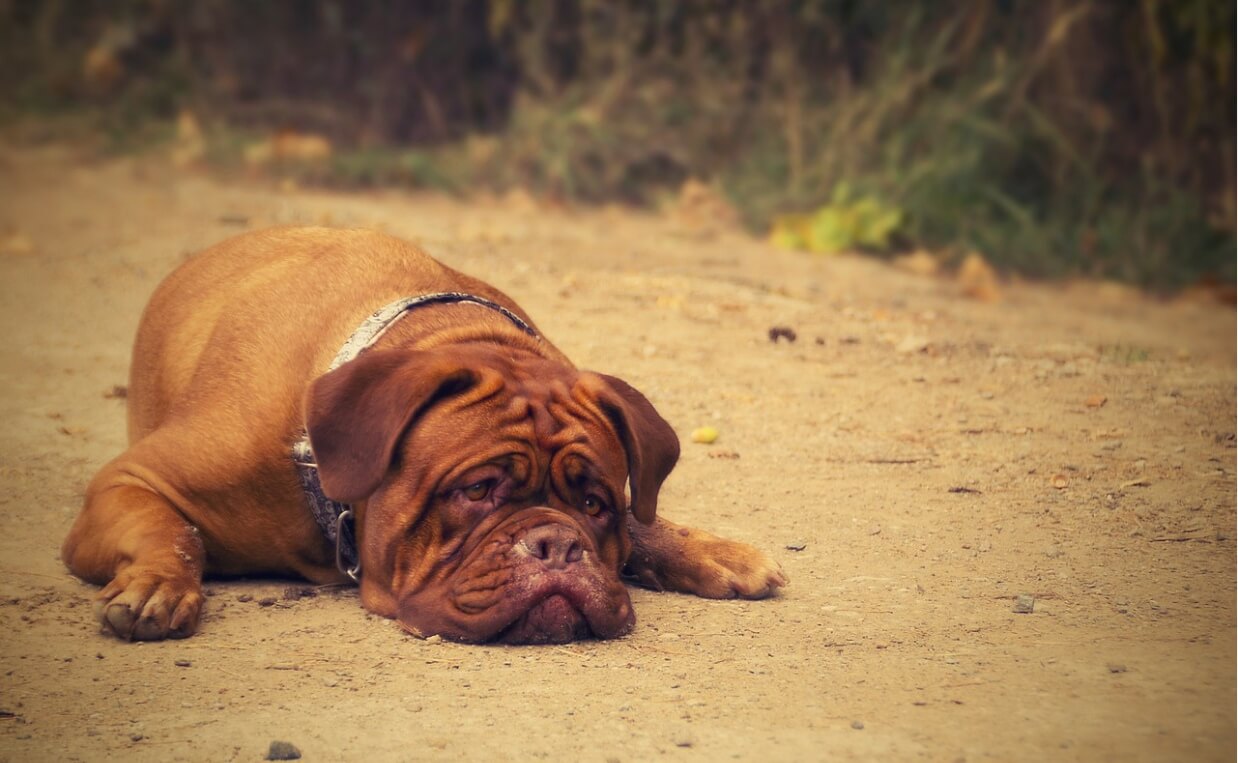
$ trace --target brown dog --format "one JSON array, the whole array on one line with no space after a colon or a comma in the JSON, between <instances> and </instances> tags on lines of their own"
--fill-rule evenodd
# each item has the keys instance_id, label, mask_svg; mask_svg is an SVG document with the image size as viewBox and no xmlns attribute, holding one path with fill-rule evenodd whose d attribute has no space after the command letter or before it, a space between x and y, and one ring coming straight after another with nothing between
<instances>
[{"instance_id":1,"label":"brown dog","mask_svg":"<svg viewBox=\"0 0 1238 763\"><path fill-rule=\"evenodd\" d=\"M202 573L296 575L320 584L359 579L362 605L416 633L472 642L538 643L623 635L635 619L621 574L648 586L712 597L765 597L787 582L778 565L753 548L655 518L658 491L680 454L676 434L641 394L619 379L579 370L537 332L521 309L496 289L442 265L407 243L373 232L310 228L254 232L221 243L185 263L160 285L144 313L135 344L129 391L129 449L102 469L88 488L85 506L63 546L62 556L75 575L103 585L97 612L105 628L126 639L179 638L195 632L202 604Z\"/></svg>"}]
</instances>

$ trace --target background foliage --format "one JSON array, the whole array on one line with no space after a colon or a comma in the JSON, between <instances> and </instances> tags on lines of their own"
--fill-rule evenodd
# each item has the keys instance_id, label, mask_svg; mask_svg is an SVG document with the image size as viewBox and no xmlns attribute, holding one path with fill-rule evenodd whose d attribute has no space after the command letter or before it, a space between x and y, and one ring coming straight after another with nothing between
<instances>
[{"instance_id":1,"label":"background foliage","mask_svg":"<svg viewBox=\"0 0 1238 763\"><path fill-rule=\"evenodd\" d=\"M626 0L470 0L409 3L332 0L201 0L189 4L162 0L0 0L0 62L11 75L0 81L4 117L84 115L126 147L158 139L178 112L189 108L206 123L220 157L229 155L227 137L287 128L326 136L336 150L316 177L342 182L521 188L581 200L657 203L690 178L703 179L725 194L757 231L787 213L811 213L822 249L857 247L881 252L916 245L959 255L976 249L1000 266L1034 275L1082 274L1115 277L1164 288L1206 276L1233 281L1235 257L1235 5L1227 0L894 0L877 4L849 0Z\"/></svg>"}]
</instances>

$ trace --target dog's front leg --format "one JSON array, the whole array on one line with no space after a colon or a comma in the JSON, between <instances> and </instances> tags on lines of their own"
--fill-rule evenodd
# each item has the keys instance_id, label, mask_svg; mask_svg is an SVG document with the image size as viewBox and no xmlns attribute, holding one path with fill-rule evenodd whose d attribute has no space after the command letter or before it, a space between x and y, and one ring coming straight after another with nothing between
<instances>
[{"instance_id":1,"label":"dog's front leg","mask_svg":"<svg viewBox=\"0 0 1238 763\"><path fill-rule=\"evenodd\" d=\"M205 560L204 544L196 529L162 496L148 486L114 468L106 468L88 488L86 504L62 546L62 557L72 572L85 580L104 585L97 598L96 613L103 627L123 639L146 640L187 637L195 632L203 602L201 583Z\"/></svg>"}]
</instances>

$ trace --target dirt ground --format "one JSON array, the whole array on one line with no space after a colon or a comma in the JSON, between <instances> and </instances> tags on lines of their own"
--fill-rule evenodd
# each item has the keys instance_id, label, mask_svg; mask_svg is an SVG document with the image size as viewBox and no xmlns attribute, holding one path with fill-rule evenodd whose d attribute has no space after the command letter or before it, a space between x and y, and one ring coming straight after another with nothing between
<instances>
[{"instance_id":1,"label":"dirt ground","mask_svg":"<svg viewBox=\"0 0 1238 763\"><path fill-rule=\"evenodd\" d=\"M1235 311L1203 300L1155 301L1114 286L1008 284L995 304L966 299L949 278L914 275L868 259L794 254L681 217L552 207L519 196L468 201L403 193L333 194L178 171L155 159L100 160L61 147L5 146L0 153L0 381L5 432L0 448L0 760L261 761L273 739L293 743L307 760L674 760L1231 761L1235 754ZM685 452L660 501L665 516L755 544L782 562L792 584L775 600L719 602L634 589L637 629L621 640L554 647L479 647L418 640L360 609L354 589L305 589L294 580L213 581L200 634L186 641L126 644L101 634L90 611L94 589L68 576L57 554L92 472L124 448L124 403L113 390L126 382L130 345L142 306L160 278L191 252L246 228L293 222L376 227L419 242L437 257L508 290L580 366L620 375L645 392L681 435ZM721 432L714 445L691 444L688 434L706 424ZM772 326L793 328L798 341L769 341ZM1020 595L1034 597L1033 612L1015 613Z\"/></svg>"}]
</instances>

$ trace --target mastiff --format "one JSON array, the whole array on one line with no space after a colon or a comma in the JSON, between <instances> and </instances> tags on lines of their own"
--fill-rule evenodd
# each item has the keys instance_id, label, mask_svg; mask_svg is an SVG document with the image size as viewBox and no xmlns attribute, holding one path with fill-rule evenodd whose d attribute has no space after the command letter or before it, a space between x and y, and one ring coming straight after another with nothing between
<instances>
[{"instance_id":1,"label":"mastiff","mask_svg":"<svg viewBox=\"0 0 1238 763\"><path fill-rule=\"evenodd\" d=\"M104 629L124 639L182 638L194 634L203 608L203 574L297 576L319 584L358 582L361 605L417 634L468 642L553 643L626 635L636 622L624 581L712 598L768 596L788 581L778 565L756 549L657 517L658 492L680 455L677 435L640 392L613 376L579 370L540 333L521 307L496 288L441 264L411 244L377 232L315 228L283 228L242 234L188 259L159 286L146 308L135 340L128 394L128 449L100 470L88 487L84 507L63 544L62 557L74 575L102 586L95 609Z\"/></svg>"}]
</instances>

